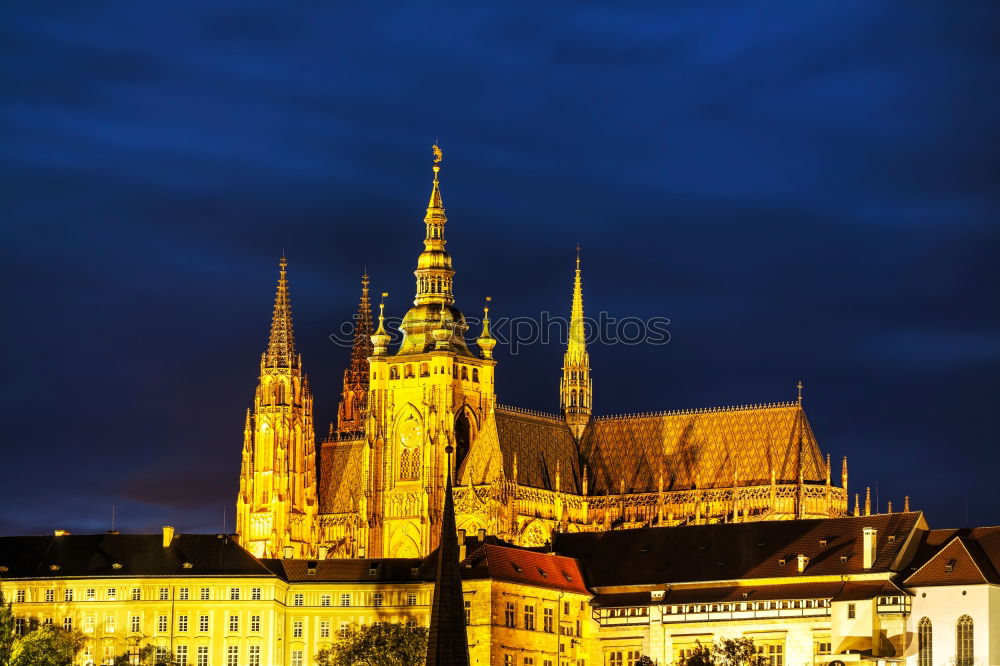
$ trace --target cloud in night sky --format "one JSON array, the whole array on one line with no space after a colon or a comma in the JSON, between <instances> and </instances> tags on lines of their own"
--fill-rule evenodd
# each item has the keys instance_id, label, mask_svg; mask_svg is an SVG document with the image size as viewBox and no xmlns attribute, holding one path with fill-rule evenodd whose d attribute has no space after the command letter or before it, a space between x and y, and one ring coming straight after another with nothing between
<instances>
[{"instance_id":1,"label":"cloud in night sky","mask_svg":"<svg viewBox=\"0 0 1000 666\"><path fill-rule=\"evenodd\" d=\"M298 344L317 397L317 430L334 417L346 352L327 338L354 310L364 267L397 316L409 303L430 177L430 144L439 136L446 154L442 183L459 306L472 316L488 293L498 317L568 312L574 245L582 243L587 313L671 318L669 346L595 346L592 351L597 412L645 411L792 399L796 380L805 381L807 412L824 451L850 459L852 492L877 483L881 502L908 494L936 527L1000 522L993 477L999 461L993 413L1000 386L1000 321L997 258L1000 254L1000 47L995 37L1000 8L985 2L922 6L867 3L544 3L537 6L477 3L320 4L120 3L0 7L0 108L5 325L4 450L0 534L106 529L115 504L121 529L216 530L235 501L243 425L268 327L279 255L287 251ZM562 348L532 346L513 357L499 350L498 391L502 402L554 411Z\"/></svg>"}]
</instances>

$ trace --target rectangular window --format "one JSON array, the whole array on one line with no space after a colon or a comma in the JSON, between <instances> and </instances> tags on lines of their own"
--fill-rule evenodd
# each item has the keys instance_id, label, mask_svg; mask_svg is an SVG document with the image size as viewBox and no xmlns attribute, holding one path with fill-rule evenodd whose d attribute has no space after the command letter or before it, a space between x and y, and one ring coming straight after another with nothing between
<instances>
[{"instance_id":1,"label":"rectangular window","mask_svg":"<svg viewBox=\"0 0 1000 666\"><path fill-rule=\"evenodd\" d=\"M320 622L319 629L319 634L320 638L330 638L331 632L331 624L329 620L325 620Z\"/></svg>"},{"instance_id":2,"label":"rectangular window","mask_svg":"<svg viewBox=\"0 0 1000 666\"><path fill-rule=\"evenodd\" d=\"M105 625L104 629L105 633L114 633L116 630L116 616L112 614L107 614L105 617Z\"/></svg>"},{"instance_id":3,"label":"rectangular window","mask_svg":"<svg viewBox=\"0 0 1000 666\"><path fill-rule=\"evenodd\" d=\"M176 646L175 651L176 664L179 666L188 666L188 650L187 646L181 645L180 646Z\"/></svg>"},{"instance_id":4,"label":"rectangular window","mask_svg":"<svg viewBox=\"0 0 1000 666\"><path fill-rule=\"evenodd\" d=\"M166 661L167 653L167 647L158 646L155 650L156 658L157 662L162 662Z\"/></svg>"},{"instance_id":5,"label":"rectangular window","mask_svg":"<svg viewBox=\"0 0 1000 666\"><path fill-rule=\"evenodd\" d=\"M464 604L464 611L465 623L467 626L471 625L471 601L465 599Z\"/></svg>"},{"instance_id":6,"label":"rectangular window","mask_svg":"<svg viewBox=\"0 0 1000 666\"><path fill-rule=\"evenodd\" d=\"M23 636L26 631L26 625L25 618L15 618L15 622L14 631L15 635L19 636Z\"/></svg>"},{"instance_id":7,"label":"rectangular window","mask_svg":"<svg viewBox=\"0 0 1000 666\"><path fill-rule=\"evenodd\" d=\"M323 594L321 597L321 606L327 607L331 606L331 595L327 594Z\"/></svg>"},{"instance_id":8,"label":"rectangular window","mask_svg":"<svg viewBox=\"0 0 1000 666\"><path fill-rule=\"evenodd\" d=\"M168 628L168 617L165 615L159 615L157 619L157 632L166 632Z\"/></svg>"},{"instance_id":9,"label":"rectangular window","mask_svg":"<svg viewBox=\"0 0 1000 666\"><path fill-rule=\"evenodd\" d=\"M178 632L188 632L188 615L178 615Z\"/></svg>"},{"instance_id":10,"label":"rectangular window","mask_svg":"<svg viewBox=\"0 0 1000 666\"><path fill-rule=\"evenodd\" d=\"M159 600L164 601L169 600L169 588L160 588L158 596Z\"/></svg>"},{"instance_id":11,"label":"rectangular window","mask_svg":"<svg viewBox=\"0 0 1000 666\"><path fill-rule=\"evenodd\" d=\"M209 648L206 646L198 646L197 649L197 666L209 666Z\"/></svg>"},{"instance_id":12,"label":"rectangular window","mask_svg":"<svg viewBox=\"0 0 1000 666\"><path fill-rule=\"evenodd\" d=\"M74 599L74 593L73 589L65 589L64 592L64 601L68 602L72 602Z\"/></svg>"},{"instance_id":13,"label":"rectangular window","mask_svg":"<svg viewBox=\"0 0 1000 666\"><path fill-rule=\"evenodd\" d=\"M524 628L527 630L535 630L535 607L532 605L524 605Z\"/></svg>"},{"instance_id":14,"label":"rectangular window","mask_svg":"<svg viewBox=\"0 0 1000 666\"><path fill-rule=\"evenodd\" d=\"M505 607L504 622L506 627L513 628L516 626L515 609L515 604L512 602L506 602Z\"/></svg>"},{"instance_id":15,"label":"rectangular window","mask_svg":"<svg viewBox=\"0 0 1000 666\"><path fill-rule=\"evenodd\" d=\"M204 633L209 632L209 616L204 614L199 616L199 632Z\"/></svg>"},{"instance_id":16,"label":"rectangular window","mask_svg":"<svg viewBox=\"0 0 1000 666\"><path fill-rule=\"evenodd\" d=\"M383 604L383 593L379 592L375 592L373 595L373 606L377 607L381 607Z\"/></svg>"},{"instance_id":17,"label":"rectangular window","mask_svg":"<svg viewBox=\"0 0 1000 666\"><path fill-rule=\"evenodd\" d=\"M84 619L84 629L83 629L85 633L93 633L95 629L95 617L92 615L87 615Z\"/></svg>"},{"instance_id":18,"label":"rectangular window","mask_svg":"<svg viewBox=\"0 0 1000 666\"><path fill-rule=\"evenodd\" d=\"M235 588L230 588L230 594L229 596L230 600L240 600L240 592L239 588Z\"/></svg>"},{"instance_id":19,"label":"rectangular window","mask_svg":"<svg viewBox=\"0 0 1000 666\"><path fill-rule=\"evenodd\" d=\"M62 626L65 631L72 631L73 627L73 617L64 617Z\"/></svg>"},{"instance_id":20,"label":"rectangular window","mask_svg":"<svg viewBox=\"0 0 1000 666\"><path fill-rule=\"evenodd\" d=\"M303 666L303 650L291 650L291 666Z\"/></svg>"},{"instance_id":21,"label":"rectangular window","mask_svg":"<svg viewBox=\"0 0 1000 666\"><path fill-rule=\"evenodd\" d=\"M45 601L50 603L54 602L55 596L55 591L51 589L45 591Z\"/></svg>"},{"instance_id":22,"label":"rectangular window","mask_svg":"<svg viewBox=\"0 0 1000 666\"><path fill-rule=\"evenodd\" d=\"M339 638L347 638L349 631L349 622L341 622L339 630Z\"/></svg>"},{"instance_id":23,"label":"rectangular window","mask_svg":"<svg viewBox=\"0 0 1000 666\"><path fill-rule=\"evenodd\" d=\"M200 600L210 600L210 588L200 588Z\"/></svg>"},{"instance_id":24,"label":"rectangular window","mask_svg":"<svg viewBox=\"0 0 1000 666\"><path fill-rule=\"evenodd\" d=\"M43 625L48 626L52 626L53 624L53 619L51 618L44 618L43 623Z\"/></svg>"},{"instance_id":25,"label":"rectangular window","mask_svg":"<svg viewBox=\"0 0 1000 666\"><path fill-rule=\"evenodd\" d=\"M229 615L229 633L235 633L239 631L239 615Z\"/></svg>"},{"instance_id":26,"label":"rectangular window","mask_svg":"<svg viewBox=\"0 0 1000 666\"><path fill-rule=\"evenodd\" d=\"M407 605L417 605L417 596L415 592L411 592L407 594Z\"/></svg>"},{"instance_id":27,"label":"rectangular window","mask_svg":"<svg viewBox=\"0 0 1000 666\"><path fill-rule=\"evenodd\" d=\"M762 659L761 663L767 666L784 666L783 648L784 644L766 644L757 646L757 651Z\"/></svg>"},{"instance_id":28,"label":"rectangular window","mask_svg":"<svg viewBox=\"0 0 1000 666\"><path fill-rule=\"evenodd\" d=\"M351 605L351 596L348 592L341 595L340 600L340 605L345 607Z\"/></svg>"},{"instance_id":29,"label":"rectangular window","mask_svg":"<svg viewBox=\"0 0 1000 666\"><path fill-rule=\"evenodd\" d=\"M304 594L299 593L293 595L293 606L300 607L304 605Z\"/></svg>"},{"instance_id":30,"label":"rectangular window","mask_svg":"<svg viewBox=\"0 0 1000 666\"><path fill-rule=\"evenodd\" d=\"M239 666L238 662L239 660L239 647L234 645L227 646L227 666Z\"/></svg>"},{"instance_id":31,"label":"rectangular window","mask_svg":"<svg viewBox=\"0 0 1000 666\"><path fill-rule=\"evenodd\" d=\"M137 615L131 615L130 618L130 632L135 633L139 633L141 630L141 616Z\"/></svg>"},{"instance_id":32,"label":"rectangular window","mask_svg":"<svg viewBox=\"0 0 1000 666\"><path fill-rule=\"evenodd\" d=\"M856 605L853 603L849 603L847 607L847 615L848 619L856 619Z\"/></svg>"},{"instance_id":33,"label":"rectangular window","mask_svg":"<svg viewBox=\"0 0 1000 666\"><path fill-rule=\"evenodd\" d=\"M259 633L261 630L261 616L256 614L251 616L250 621L251 626L249 630L253 633Z\"/></svg>"},{"instance_id":34,"label":"rectangular window","mask_svg":"<svg viewBox=\"0 0 1000 666\"><path fill-rule=\"evenodd\" d=\"M248 666L261 666L261 648L259 645L255 645L248 648Z\"/></svg>"},{"instance_id":35,"label":"rectangular window","mask_svg":"<svg viewBox=\"0 0 1000 666\"><path fill-rule=\"evenodd\" d=\"M15 603L25 603L26 599L26 590L17 590L15 596Z\"/></svg>"},{"instance_id":36,"label":"rectangular window","mask_svg":"<svg viewBox=\"0 0 1000 666\"><path fill-rule=\"evenodd\" d=\"M554 613L552 608L544 608L543 625L543 631L547 633L554 633Z\"/></svg>"},{"instance_id":37,"label":"rectangular window","mask_svg":"<svg viewBox=\"0 0 1000 666\"><path fill-rule=\"evenodd\" d=\"M190 599L189 594L190 592L188 587L184 587L179 589L178 594L178 599L182 601L186 601Z\"/></svg>"},{"instance_id":38,"label":"rectangular window","mask_svg":"<svg viewBox=\"0 0 1000 666\"><path fill-rule=\"evenodd\" d=\"M86 588L86 601L92 601L96 599L96 588Z\"/></svg>"},{"instance_id":39,"label":"rectangular window","mask_svg":"<svg viewBox=\"0 0 1000 666\"><path fill-rule=\"evenodd\" d=\"M262 596L262 589L259 587L251 588L251 600L261 600ZM258 648L259 650L259 645Z\"/></svg>"},{"instance_id":40,"label":"rectangular window","mask_svg":"<svg viewBox=\"0 0 1000 666\"><path fill-rule=\"evenodd\" d=\"M534 659L531 657L524 657L523 660L523 666L534 666Z\"/></svg>"},{"instance_id":41,"label":"rectangular window","mask_svg":"<svg viewBox=\"0 0 1000 666\"><path fill-rule=\"evenodd\" d=\"M303 634L303 620L294 620L293 625L292 632L293 638L302 638Z\"/></svg>"},{"instance_id":42,"label":"rectangular window","mask_svg":"<svg viewBox=\"0 0 1000 666\"><path fill-rule=\"evenodd\" d=\"M131 589L131 601L137 601L141 600L141 588L137 587Z\"/></svg>"},{"instance_id":43,"label":"rectangular window","mask_svg":"<svg viewBox=\"0 0 1000 666\"><path fill-rule=\"evenodd\" d=\"M107 588L106 593L106 600L116 600L116 592L117 592L116 588Z\"/></svg>"},{"instance_id":44,"label":"rectangular window","mask_svg":"<svg viewBox=\"0 0 1000 666\"><path fill-rule=\"evenodd\" d=\"M514 664L513 655L509 654L504 654L504 666L514 666Z\"/></svg>"},{"instance_id":45,"label":"rectangular window","mask_svg":"<svg viewBox=\"0 0 1000 666\"><path fill-rule=\"evenodd\" d=\"M608 653L608 666L624 666L623 661L623 653L620 651L617 651ZM684 658L683 653L681 658Z\"/></svg>"}]
</instances>

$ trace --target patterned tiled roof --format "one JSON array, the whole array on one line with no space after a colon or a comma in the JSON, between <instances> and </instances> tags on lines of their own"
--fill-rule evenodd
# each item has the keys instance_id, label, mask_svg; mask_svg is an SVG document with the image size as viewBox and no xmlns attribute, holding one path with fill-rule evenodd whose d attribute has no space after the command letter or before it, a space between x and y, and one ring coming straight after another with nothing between
<instances>
[{"instance_id":1,"label":"patterned tiled roof","mask_svg":"<svg viewBox=\"0 0 1000 666\"><path fill-rule=\"evenodd\" d=\"M936 546L933 554L921 561L914 560L914 570L905 581L907 587L987 584L1000 584L1000 527L986 527L969 530L935 530L928 534L918 556L927 554L929 548ZM944 537L949 537L943 546L939 545Z\"/></svg>"},{"instance_id":2,"label":"patterned tiled roof","mask_svg":"<svg viewBox=\"0 0 1000 666\"><path fill-rule=\"evenodd\" d=\"M920 529L927 529L922 514L918 512L831 519L818 519L617 530L601 533L559 533L555 540L555 552L583 560L590 587L607 591L624 586L655 585L664 582L683 583L797 576L797 555L808 557L803 575L816 576L887 572L896 572L903 547L918 538ZM864 527L876 528L876 557L871 569L863 569L862 543Z\"/></svg>"},{"instance_id":3,"label":"patterned tiled roof","mask_svg":"<svg viewBox=\"0 0 1000 666\"><path fill-rule=\"evenodd\" d=\"M523 486L554 491L557 466L560 472L560 487L563 492L579 493L580 466L576 443L565 421L557 417L551 417L498 407L493 412L493 416L483 429L466 464L466 470L474 468L477 482L488 480L491 474L498 474L500 470L490 470L489 466L493 464L493 452L499 450L502 461L504 479L513 480L514 457L517 457L517 483Z\"/></svg>"},{"instance_id":4,"label":"patterned tiled roof","mask_svg":"<svg viewBox=\"0 0 1000 666\"><path fill-rule=\"evenodd\" d=\"M797 482L799 437L803 439L804 480L822 483L826 477L825 463L804 411L794 403L776 406L709 410L623 417L604 417L591 422L581 441L581 455L589 470L591 494L618 493L623 479L626 492L655 492L658 488L658 476L662 468L665 490L720 487L731 487L735 478L738 485L770 484L772 467L778 482Z\"/></svg>"},{"instance_id":5,"label":"patterned tiled roof","mask_svg":"<svg viewBox=\"0 0 1000 666\"><path fill-rule=\"evenodd\" d=\"M364 439L350 442L324 442L321 448L321 461L319 478L320 506L321 513L343 513L356 511L358 502L362 493L362 480L359 471L362 467L365 442Z\"/></svg>"}]
</instances>

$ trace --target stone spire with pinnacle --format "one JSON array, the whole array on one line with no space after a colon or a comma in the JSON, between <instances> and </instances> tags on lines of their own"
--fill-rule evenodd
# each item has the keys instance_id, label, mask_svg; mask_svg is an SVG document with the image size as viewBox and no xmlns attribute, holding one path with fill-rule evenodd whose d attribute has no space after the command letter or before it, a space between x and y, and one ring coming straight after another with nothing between
<instances>
[{"instance_id":1,"label":"stone spire with pinnacle","mask_svg":"<svg viewBox=\"0 0 1000 666\"><path fill-rule=\"evenodd\" d=\"M561 383L561 411L577 440L581 437L590 418L592 410L592 389L589 360L589 355L586 348L586 334L584 318L580 261L580 248L578 244L577 251L567 350L564 355L563 372Z\"/></svg>"},{"instance_id":2,"label":"stone spire with pinnacle","mask_svg":"<svg viewBox=\"0 0 1000 666\"><path fill-rule=\"evenodd\" d=\"M243 461L237 504L236 532L239 543L257 557L279 557L289 547L294 557L307 557L313 554L317 537L317 501L313 399L307 376L303 375L301 357L295 352L286 260L283 256L279 264L279 277L268 344L261 358L259 383L244 425Z\"/></svg>"},{"instance_id":3,"label":"stone spire with pinnacle","mask_svg":"<svg viewBox=\"0 0 1000 666\"><path fill-rule=\"evenodd\" d=\"M468 642L464 612L464 598L462 586L454 506L452 495L452 475L450 469L446 476L445 498L441 524L441 531L435 575L435 584L432 601L428 637L427 666L469 666ZM449 444L446 449L450 461L453 450Z\"/></svg>"},{"instance_id":4,"label":"stone spire with pinnacle","mask_svg":"<svg viewBox=\"0 0 1000 666\"><path fill-rule=\"evenodd\" d=\"M344 371L342 394L338 409L338 431L343 432L356 432L364 429L369 383L369 358L373 352L371 306L369 294L369 278L366 272L362 277L362 290L355 322L354 338L349 366Z\"/></svg>"},{"instance_id":5,"label":"stone spire with pinnacle","mask_svg":"<svg viewBox=\"0 0 1000 666\"><path fill-rule=\"evenodd\" d=\"M265 366L271 368L298 368L298 360L295 350L291 306L287 280L287 258L282 256L279 263L279 279L276 292L269 341L264 357Z\"/></svg>"}]
</instances>

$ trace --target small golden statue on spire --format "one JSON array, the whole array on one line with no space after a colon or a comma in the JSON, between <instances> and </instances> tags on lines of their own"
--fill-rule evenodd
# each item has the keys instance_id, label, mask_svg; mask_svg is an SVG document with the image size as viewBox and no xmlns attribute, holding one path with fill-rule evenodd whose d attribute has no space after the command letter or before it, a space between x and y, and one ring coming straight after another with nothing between
<instances>
[{"instance_id":1,"label":"small golden statue on spire","mask_svg":"<svg viewBox=\"0 0 1000 666\"><path fill-rule=\"evenodd\" d=\"M440 147L435 143L432 147L434 158L434 164L439 164L443 159L443 153Z\"/></svg>"}]
</instances>

